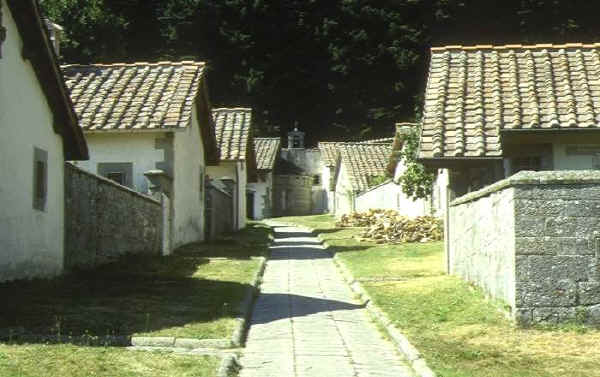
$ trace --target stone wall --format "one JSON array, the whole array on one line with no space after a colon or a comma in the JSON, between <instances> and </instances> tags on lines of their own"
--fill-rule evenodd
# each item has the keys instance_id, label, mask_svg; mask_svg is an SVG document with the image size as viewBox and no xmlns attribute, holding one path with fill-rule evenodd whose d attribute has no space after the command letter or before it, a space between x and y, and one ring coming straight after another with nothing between
<instances>
[{"instance_id":1,"label":"stone wall","mask_svg":"<svg viewBox=\"0 0 600 377\"><path fill-rule=\"evenodd\" d=\"M503 299L511 306L514 318L521 324L544 322L560 322L575 320L598 324L600 318L600 171L556 171L552 172L522 172L476 192L463 196L450 204L450 261L451 271L469 280L475 281L495 297ZM501 295L498 290L490 289L500 281L508 288L514 285L514 302L510 302L510 295ZM484 264L498 265L499 260L504 264L511 264L495 271ZM474 258L480 262L474 263L468 260ZM486 279L484 270L491 273Z\"/></svg>"},{"instance_id":2,"label":"stone wall","mask_svg":"<svg viewBox=\"0 0 600 377\"><path fill-rule=\"evenodd\" d=\"M449 242L449 271L481 287L489 294L494 297L502 300L513 308L515 301L515 230L514 211L512 200L514 189L509 188L491 194L473 201L450 207L450 227L448 236Z\"/></svg>"},{"instance_id":3,"label":"stone wall","mask_svg":"<svg viewBox=\"0 0 600 377\"><path fill-rule=\"evenodd\" d=\"M157 254L161 253L162 237L162 216L160 202L107 179L77 168L69 163L65 163L65 269L82 268L89 268L110 262L125 254Z\"/></svg>"},{"instance_id":4,"label":"stone wall","mask_svg":"<svg viewBox=\"0 0 600 377\"><path fill-rule=\"evenodd\" d=\"M228 233L233 231L233 199L232 195L210 183L206 184L206 215L207 237L211 240L224 233Z\"/></svg>"},{"instance_id":5,"label":"stone wall","mask_svg":"<svg viewBox=\"0 0 600 377\"><path fill-rule=\"evenodd\" d=\"M311 207L312 177L303 175L275 175L273 185L273 212L275 216L300 215L306 215L311 214Z\"/></svg>"}]
</instances>

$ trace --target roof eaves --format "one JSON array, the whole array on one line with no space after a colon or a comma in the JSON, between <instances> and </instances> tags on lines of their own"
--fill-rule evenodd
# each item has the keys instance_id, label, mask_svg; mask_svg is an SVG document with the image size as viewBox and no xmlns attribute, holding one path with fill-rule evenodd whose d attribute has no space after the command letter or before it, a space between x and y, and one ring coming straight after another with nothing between
<instances>
[{"instance_id":1,"label":"roof eaves","mask_svg":"<svg viewBox=\"0 0 600 377\"><path fill-rule=\"evenodd\" d=\"M24 43L23 52L23 57L30 61L50 107L54 115L53 128L63 139L63 152L66 160L87 160L89 155L86 141L79 126L76 114L58 64L58 59L49 38L45 23L42 19L37 0L6 0Z\"/></svg>"}]
</instances>

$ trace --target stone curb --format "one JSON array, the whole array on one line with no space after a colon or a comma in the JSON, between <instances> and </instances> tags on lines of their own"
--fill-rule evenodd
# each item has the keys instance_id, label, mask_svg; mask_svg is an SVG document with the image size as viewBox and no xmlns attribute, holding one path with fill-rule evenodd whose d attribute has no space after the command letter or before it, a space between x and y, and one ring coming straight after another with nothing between
<instances>
[{"instance_id":1,"label":"stone curb","mask_svg":"<svg viewBox=\"0 0 600 377\"><path fill-rule=\"evenodd\" d=\"M241 368L240 367L236 355L226 355L222 360L219 367L217 371L217 377L230 377Z\"/></svg>"},{"instance_id":2,"label":"stone curb","mask_svg":"<svg viewBox=\"0 0 600 377\"><path fill-rule=\"evenodd\" d=\"M259 286L266 267L267 257L260 257L260 263L259 268L252 281L251 286L247 288L244 299L242 301L239 307L239 312L243 314L238 319L238 324L232 335L231 341L232 347L240 347L243 345L248 327L248 323L251 317L254 301L259 292Z\"/></svg>"},{"instance_id":3,"label":"stone curb","mask_svg":"<svg viewBox=\"0 0 600 377\"><path fill-rule=\"evenodd\" d=\"M356 280L344 264L339 259L336 254L332 253L334 263L341 275L352 290L366 305L367 310L376 321L381 325L398 349L406 358L410 363L413 370L417 373L419 377L436 377L436 374L428 367L426 362L420 353L398 329L393 324L387 315L377 307L360 282ZM330 245L317 233L317 238L322 242L325 249L329 249ZM309 228L313 233L315 231Z\"/></svg>"}]
</instances>

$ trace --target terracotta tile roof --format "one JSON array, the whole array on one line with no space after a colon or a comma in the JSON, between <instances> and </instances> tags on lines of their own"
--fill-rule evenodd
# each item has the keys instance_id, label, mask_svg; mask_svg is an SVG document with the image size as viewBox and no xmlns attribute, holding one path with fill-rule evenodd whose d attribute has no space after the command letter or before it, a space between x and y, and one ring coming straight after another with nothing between
<instances>
[{"instance_id":1,"label":"terracotta tile roof","mask_svg":"<svg viewBox=\"0 0 600 377\"><path fill-rule=\"evenodd\" d=\"M82 131L78 124L77 116L74 110L59 66L57 57L50 39L46 24L42 19L42 14L37 0L7 0L7 4L23 42L23 49L22 56L31 63L34 71L43 93L56 120L50 125L62 137L65 160L87 160L89 156L87 144ZM0 39L0 58L1 56L2 43ZM14 36L7 36L7 38L14 38ZM1 18L2 9L0 9L0 17ZM0 0L0 8L3 6ZM2 23L0 19L0 27Z\"/></svg>"},{"instance_id":2,"label":"terracotta tile roof","mask_svg":"<svg viewBox=\"0 0 600 377\"><path fill-rule=\"evenodd\" d=\"M476 157L501 157L502 153L500 130L524 129L528 130L555 129L600 128L600 44L567 44L563 45L537 45L475 46L471 47L453 46L432 48L428 84L426 89L419 159Z\"/></svg>"},{"instance_id":3,"label":"terracotta tile roof","mask_svg":"<svg viewBox=\"0 0 600 377\"><path fill-rule=\"evenodd\" d=\"M164 129L175 128L184 128L190 124L195 99L199 92L206 64L200 62L184 61L182 62L169 62L124 64L64 65L62 69L82 128L87 131Z\"/></svg>"},{"instance_id":4,"label":"terracotta tile roof","mask_svg":"<svg viewBox=\"0 0 600 377\"><path fill-rule=\"evenodd\" d=\"M391 145L387 144L372 144L350 143L345 143L337 146L341 159L340 163L346 167L351 185L354 191L359 192L363 191L369 188L369 177L383 176L386 175L386 168L388 164L391 153Z\"/></svg>"},{"instance_id":5,"label":"terracotta tile roof","mask_svg":"<svg viewBox=\"0 0 600 377\"><path fill-rule=\"evenodd\" d=\"M252 121L252 110L249 108L219 108L213 110L213 116L215 123L215 127L217 142L220 148L220 160L245 160L247 156L248 148L252 148L254 145L249 145Z\"/></svg>"},{"instance_id":6,"label":"terracotta tile roof","mask_svg":"<svg viewBox=\"0 0 600 377\"><path fill-rule=\"evenodd\" d=\"M260 170L273 170L275 162L279 152L280 142L281 142L280 138L254 138L254 144L256 157L257 169Z\"/></svg>"},{"instance_id":7,"label":"terracotta tile roof","mask_svg":"<svg viewBox=\"0 0 600 377\"><path fill-rule=\"evenodd\" d=\"M343 142L318 142L318 148L321 154L321 160L323 161L324 165L328 167L332 167L336 165L339 154L337 146L343 144Z\"/></svg>"},{"instance_id":8,"label":"terracotta tile roof","mask_svg":"<svg viewBox=\"0 0 600 377\"><path fill-rule=\"evenodd\" d=\"M337 146L345 144L375 144L392 145L395 138L392 137L388 138L384 138L368 140L353 142L318 142L318 148L321 153L321 158L325 166L332 167L336 165L339 156L339 152Z\"/></svg>"}]
</instances>

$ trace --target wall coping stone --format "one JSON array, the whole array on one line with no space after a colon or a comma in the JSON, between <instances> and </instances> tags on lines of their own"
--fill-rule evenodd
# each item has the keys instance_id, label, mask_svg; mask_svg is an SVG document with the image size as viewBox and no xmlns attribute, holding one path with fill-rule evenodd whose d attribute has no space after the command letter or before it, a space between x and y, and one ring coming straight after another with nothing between
<instances>
[{"instance_id":1,"label":"wall coping stone","mask_svg":"<svg viewBox=\"0 0 600 377\"><path fill-rule=\"evenodd\" d=\"M476 191L464 195L454 200L450 204L451 207L474 201L483 197L508 188L523 185L541 185L562 184L566 185L579 184L600 184L600 171L592 170L566 170L562 171L521 171L505 179L499 181Z\"/></svg>"},{"instance_id":2,"label":"wall coping stone","mask_svg":"<svg viewBox=\"0 0 600 377\"><path fill-rule=\"evenodd\" d=\"M70 162L65 162L65 167L95 178L118 189L129 193L133 195L156 204L160 205L160 201L153 198L147 195L142 194L128 187L121 185L114 181L99 175L90 172L82 169Z\"/></svg>"},{"instance_id":3,"label":"wall coping stone","mask_svg":"<svg viewBox=\"0 0 600 377\"><path fill-rule=\"evenodd\" d=\"M363 196L364 195L383 186L387 185L391 183L398 185L392 178L390 178L385 181L381 183L374 186L372 186L367 189L362 191L358 191L358 193L357 197Z\"/></svg>"}]
</instances>

